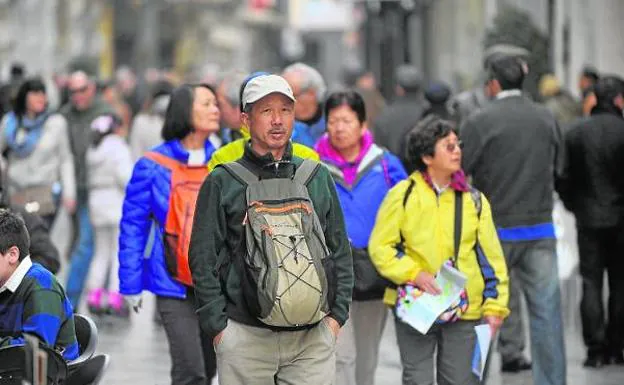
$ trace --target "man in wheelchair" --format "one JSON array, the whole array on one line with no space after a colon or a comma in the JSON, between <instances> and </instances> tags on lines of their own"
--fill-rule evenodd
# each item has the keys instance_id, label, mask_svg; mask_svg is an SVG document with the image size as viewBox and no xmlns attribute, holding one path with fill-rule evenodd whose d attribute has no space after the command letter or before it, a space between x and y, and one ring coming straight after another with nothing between
<instances>
[{"instance_id":1,"label":"man in wheelchair","mask_svg":"<svg viewBox=\"0 0 624 385\"><path fill-rule=\"evenodd\" d=\"M78 357L79 349L76 337L72 306L66 296L65 292L52 273L37 263L33 263L29 255L30 239L24 222L20 216L8 210L0 209L0 347L25 344L25 335L35 335L43 344L59 353L68 362Z\"/></svg>"}]
</instances>

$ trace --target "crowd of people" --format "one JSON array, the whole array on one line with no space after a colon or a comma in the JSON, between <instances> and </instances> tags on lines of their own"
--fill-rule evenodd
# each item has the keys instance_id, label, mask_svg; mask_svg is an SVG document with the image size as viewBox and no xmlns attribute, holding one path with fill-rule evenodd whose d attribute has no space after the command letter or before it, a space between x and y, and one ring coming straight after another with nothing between
<instances>
[{"instance_id":1,"label":"crowd of people","mask_svg":"<svg viewBox=\"0 0 624 385\"><path fill-rule=\"evenodd\" d=\"M128 69L119 70L116 81L101 82L82 70L73 71L60 86L66 102L53 110L45 82L34 76L12 85L13 94L0 123L0 148L3 158L0 198L0 346L23 343L23 334L33 334L71 360L77 356L72 311L124 318L141 309L144 291L156 295L156 317L163 325L169 346L172 384L209 384L216 375L223 384L374 384L381 336L389 317L394 320L405 384L478 384L472 369L477 325L486 324L498 339L503 372L532 371L536 385L566 385L566 365L553 207L558 198L576 216L583 292L580 309L587 355L584 366L624 365L624 281L617 273L623 266L618 254L624 222L624 181L617 169L624 161L624 80L586 68L579 79L582 100L575 100L551 74L541 78L538 101L522 90L529 69L522 55L495 54L484 60L485 83L456 96L445 82L426 83L418 69L408 63L395 69L396 97L386 103L371 72L347 73L342 89L330 93L321 73L306 63L294 63L281 72L227 73L215 83L174 83L164 76L141 81ZM424 334L403 320L396 310L400 296L441 295L436 275L448 268L466 278L460 297ZM60 256L48 233L62 211L72 215L75 235L69 256ZM523 298L528 311L531 360L524 353ZM609 276L608 318L603 305L603 272ZM55 276L67 257L67 281L60 284Z\"/></svg>"}]
</instances>

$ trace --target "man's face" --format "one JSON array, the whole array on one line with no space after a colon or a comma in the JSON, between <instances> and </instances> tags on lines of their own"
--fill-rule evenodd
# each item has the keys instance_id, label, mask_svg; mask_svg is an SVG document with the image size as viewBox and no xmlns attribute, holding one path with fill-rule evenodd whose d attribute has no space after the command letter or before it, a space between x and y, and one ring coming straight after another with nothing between
<instances>
[{"instance_id":1,"label":"man's face","mask_svg":"<svg viewBox=\"0 0 624 385\"><path fill-rule=\"evenodd\" d=\"M69 91L71 98L72 105L79 111L87 110L91 105L94 99L96 91L95 84L89 79L87 77L78 75L71 78L69 84Z\"/></svg>"},{"instance_id":2,"label":"man's face","mask_svg":"<svg viewBox=\"0 0 624 385\"><path fill-rule=\"evenodd\" d=\"M312 119L315 115L319 106L316 97L316 90L312 88L306 89L302 89L302 83L301 74L294 72L290 72L283 76L291 87L294 95L297 102L295 106L295 119L302 121L306 121Z\"/></svg>"},{"instance_id":3,"label":"man's face","mask_svg":"<svg viewBox=\"0 0 624 385\"><path fill-rule=\"evenodd\" d=\"M6 282L11 276L16 269L19 264L19 250L16 246L12 246L4 253L0 253L0 286L3 286Z\"/></svg>"},{"instance_id":4,"label":"man's face","mask_svg":"<svg viewBox=\"0 0 624 385\"><path fill-rule=\"evenodd\" d=\"M249 128L252 139L252 145L255 151L262 155L268 152L273 152L285 149L291 137L295 118L295 103L287 97L278 93L274 93L268 95L254 103L253 107L249 114L243 112L242 117L243 123Z\"/></svg>"},{"instance_id":5,"label":"man's face","mask_svg":"<svg viewBox=\"0 0 624 385\"><path fill-rule=\"evenodd\" d=\"M238 106L233 106L230 102L226 96L226 84L222 83L217 90L217 98L221 114L221 118L223 123L225 127L235 130L239 130L241 123L240 110Z\"/></svg>"}]
</instances>

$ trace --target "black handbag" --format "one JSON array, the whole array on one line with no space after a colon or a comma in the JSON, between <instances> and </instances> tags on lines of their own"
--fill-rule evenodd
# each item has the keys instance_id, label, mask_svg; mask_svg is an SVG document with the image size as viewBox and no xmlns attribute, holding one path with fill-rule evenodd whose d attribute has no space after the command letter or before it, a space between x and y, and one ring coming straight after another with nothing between
<instances>
[{"instance_id":1,"label":"black handbag","mask_svg":"<svg viewBox=\"0 0 624 385\"><path fill-rule=\"evenodd\" d=\"M392 286L391 282L380 276L371 260L367 249L357 248L352 247L354 277L353 300L371 300L382 299L386 288Z\"/></svg>"}]
</instances>

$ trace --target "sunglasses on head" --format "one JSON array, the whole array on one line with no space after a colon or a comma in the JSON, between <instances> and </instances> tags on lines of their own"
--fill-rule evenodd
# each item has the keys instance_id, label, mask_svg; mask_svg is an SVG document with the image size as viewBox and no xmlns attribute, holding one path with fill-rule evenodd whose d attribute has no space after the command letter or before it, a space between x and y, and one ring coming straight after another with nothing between
<instances>
[{"instance_id":1,"label":"sunglasses on head","mask_svg":"<svg viewBox=\"0 0 624 385\"><path fill-rule=\"evenodd\" d=\"M80 88L75 89L71 89L70 88L69 93L73 95L74 94L83 93L87 91L89 87L90 86L86 85Z\"/></svg>"}]
</instances>

